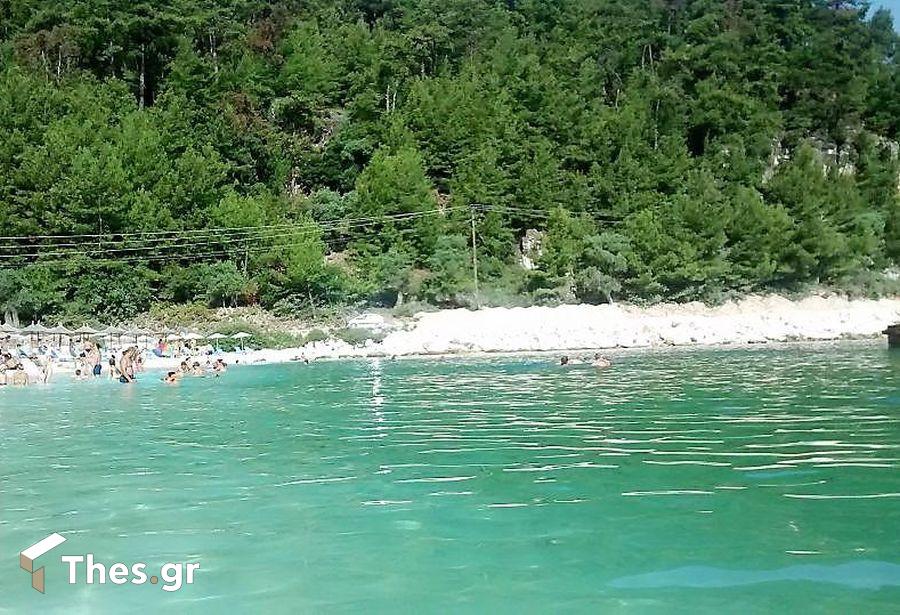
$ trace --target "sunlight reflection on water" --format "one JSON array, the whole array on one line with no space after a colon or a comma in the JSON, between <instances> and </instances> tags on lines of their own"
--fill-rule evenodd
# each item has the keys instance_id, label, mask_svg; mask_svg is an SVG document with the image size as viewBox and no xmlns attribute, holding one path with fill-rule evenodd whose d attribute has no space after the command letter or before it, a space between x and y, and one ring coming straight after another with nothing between
<instances>
[{"instance_id":1,"label":"sunlight reflection on water","mask_svg":"<svg viewBox=\"0 0 900 615\"><path fill-rule=\"evenodd\" d=\"M0 390L0 541L14 551L55 530L68 537L67 546L114 561L195 558L202 563L197 583L171 596L139 589L113 591L107 587L69 587L60 571L48 570L52 592L40 597L49 610L124 611L190 605L191 610L394 610L398 603L425 610L590 610L640 604L710 607L734 604L797 605L825 597L834 608L885 609L898 601L900 458L900 360L875 344L847 344L797 348L617 354L613 369L560 368L552 356L345 362L235 368L221 379L190 379L166 388L148 374L132 388L109 382L61 383L45 388ZM21 610L35 600L11 557L0 564L0 593Z\"/></svg>"}]
</instances>

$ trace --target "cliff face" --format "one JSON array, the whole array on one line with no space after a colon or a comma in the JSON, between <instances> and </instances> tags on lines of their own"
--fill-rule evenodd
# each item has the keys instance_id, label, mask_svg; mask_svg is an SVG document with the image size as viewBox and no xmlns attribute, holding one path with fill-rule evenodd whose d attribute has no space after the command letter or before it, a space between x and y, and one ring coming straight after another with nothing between
<instances>
[{"instance_id":1,"label":"cliff face","mask_svg":"<svg viewBox=\"0 0 900 615\"><path fill-rule=\"evenodd\" d=\"M837 169L838 173L846 175L856 175L860 152L858 138L862 137L871 141L870 147L875 151L878 156L896 164L900 158L900 142L886 138L876 134L856 131L854 139L841 144L818 137L812 136L804 141L815 150L822 160L824 172L832 168ZM791 159L793 151L781 138L775 138L772 143L769 160L763 172L763 181L767 182L772 178L779 167ZM897 165L896 178L897 191L900 192L900 165Z\"/></svg>"},{"instance_id":2,"label":"cliff face","mask_svg":"<svg viewBox=\"0 0 900 615\"><path fill-rule=\"evenodd\" d=\"M521 266L525 269L530 271L537 268L537 262L543 252L542 246L544 239L544 233L536 229L527 229L519 243L519 261Z\"/></svg>"}]
</instances>

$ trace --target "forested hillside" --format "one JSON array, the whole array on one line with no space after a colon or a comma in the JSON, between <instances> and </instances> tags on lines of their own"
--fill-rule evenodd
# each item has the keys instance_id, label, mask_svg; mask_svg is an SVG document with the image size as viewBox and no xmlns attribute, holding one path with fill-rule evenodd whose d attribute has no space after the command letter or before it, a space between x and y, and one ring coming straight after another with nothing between
<instances>
[{"instance_id":1,"label":"forested hillside","mask_svg":"<svg viewBox=\"0 0 900 615\"><path fill-rule=\"evenodd\" d=\"M883 272L897 266L900 253L898 37L887 13L847 0L164 0L0 0L0 309L26 319L126 318L158 302L204 302L211 306L253 304L295 314L313 305L379 304L414 298L440 305L577 301L718 299L733 293L821 284L878 292ZM530 229L542 246L523 267L520 242ZM473 226L480 287L476 300L472 269Z\"/></svg>"}]
</instances>

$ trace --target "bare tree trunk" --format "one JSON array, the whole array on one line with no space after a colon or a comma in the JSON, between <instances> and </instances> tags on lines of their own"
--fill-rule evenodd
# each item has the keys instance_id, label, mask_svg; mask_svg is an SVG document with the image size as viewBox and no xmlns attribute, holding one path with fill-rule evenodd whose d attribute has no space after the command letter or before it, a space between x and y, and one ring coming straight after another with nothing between
<instances>
[{"instance_id":1,"label":"bare tree trunk","mask_svg":"<svg viewBox=\"0 0 900 615\"><path fill-rule=\"evenodd\" d=\"M654 150L658 149L659 125L659 119L658 115L659 111L659 100L655 101L654 122Z\"/></svg>"},{"instance_id":2,"label":"bare tree trunk","mask_svg":"<svg viewBox=\"0 0 900 615\"><path fill-rule=\"evenodd\" d=\"M218 73L219 68L217 58L217 51L215 38L213 33L210 33L209 36L210 47L212 59L213 61L214 73Z\"/></svg>"},{"instance_id":3,"label":"bare tree trunk","mask_svg":"<svg viewBox=\"0 0 900 615\"><path fill-rule=\"evenodd\" d=\"M146 85L145 66L145 44L141 43L141 64L139 82L139 108L143 110L145 102Z\"/></svg>"},{"instance_id":4,"label":"bare tree trunk","mask_svg":"<svg viewBox=\"0 0 900 615\"><path fill-rule=\"evenodd\" d=\"M4 319L5 323L18 328L19 326L19 318L18 313L16 308L10 307L5 310Z\"/></svg>"}]
</instances>

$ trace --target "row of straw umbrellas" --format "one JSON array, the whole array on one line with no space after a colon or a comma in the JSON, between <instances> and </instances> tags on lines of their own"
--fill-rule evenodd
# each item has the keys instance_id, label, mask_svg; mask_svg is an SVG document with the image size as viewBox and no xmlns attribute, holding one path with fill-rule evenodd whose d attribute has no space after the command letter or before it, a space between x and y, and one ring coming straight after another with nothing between
<instances>
[{"instance_id":1,"label":"row of straw umbrellas","mask_svg":"<svg viewBox=\"0 0 900 615\"><path fill-rule=\"evenodd\" d=\"M132 338L136 341L140 338L152 339L158 336L168 342L209 340L216 343L224 339L232 339L239 340L243 346L245 339L252 337L250 333L241 331L231 335L216 333L206 335L194 332L179 332L170 330L158 331L137 328L128 330L110 325L99 329L94 328L86 324L76 329L71 330L62 325L47 327L38 322L19 328L6 323L0 324L0 333L25 337L34 335L39 340L41 336L76 337L82 339L92 337L118 338L127 337Z\"/></svg>"}]
</instances>

